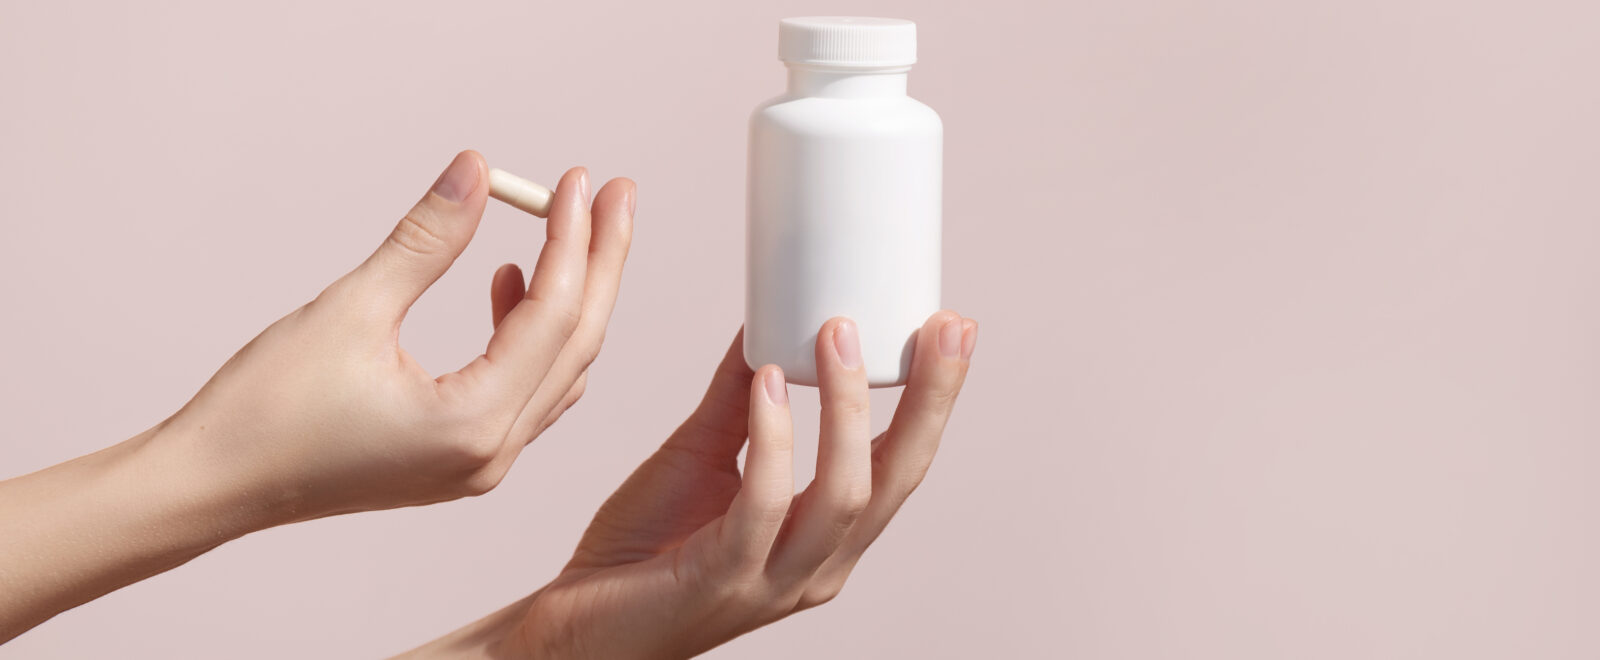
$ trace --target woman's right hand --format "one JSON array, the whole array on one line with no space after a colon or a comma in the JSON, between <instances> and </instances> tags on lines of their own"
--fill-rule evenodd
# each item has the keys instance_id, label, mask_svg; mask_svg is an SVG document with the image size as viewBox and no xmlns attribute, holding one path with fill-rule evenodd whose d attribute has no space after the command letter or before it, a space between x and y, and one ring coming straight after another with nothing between
<instances>
[{"instance_id":1,"label":"woman's right hand","mask_svg":"<svg viewBox=\"0 0 1600 660\"><path fill-rule=\"evenodd\" d=\"M172 568L232 538L270 526L340 513L431 503L487 491L498 483L522 448L578 398L611 314L631 236L634 185L626 179L609 182L590 205L586 171L567 171L555 193L542 252L526 291L516 266L501 267L491 284L495 329L485 352L459 371L432 378L398 344L399 328L409 306L448 269L470 242L487 201L487 166L477 152L462 152L373 254L309 303L273 324L231 358L186 406L153 429L94 454L0 483L0 643L56 614L137 580Z\"/></svg>"},{"instance_id":2,"label":"woman's right hand","mask_svg":"<svg viewBox=\"0 0 1600 660\"><path fill-rule=\"evenodd\" d=\"M454 263L471 240L487 202L488 168L479 154L469 151L459 154L434 185L367 260L307 304L276 322L238 352L183 409L161 424L150 445L176 449L273 508L274 524L348 512L423 504L486 492L499 482L523 448L581 395L587 368L598 353L617 292L630 242L636 186L627 179L612 180L599 190L590 208L588 174L580 167L567 172L555 190L544 244L528 286L516 265L504 265L493 277L491 296L495 331L484 352L458 371L433 378L399 346L399 330L409 306Z\"/></svg>"}]
</instances>

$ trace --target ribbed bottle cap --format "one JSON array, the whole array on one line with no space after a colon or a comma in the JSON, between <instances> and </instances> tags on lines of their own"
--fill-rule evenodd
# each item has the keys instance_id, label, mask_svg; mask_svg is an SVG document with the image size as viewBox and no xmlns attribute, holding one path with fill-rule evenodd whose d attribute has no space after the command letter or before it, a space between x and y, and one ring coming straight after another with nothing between
<instances>
[{"instance_id":1,"label":"ribbed bottle cap","mask_svg":"<svg viewBox=\"0 0 1600 660\"><path fill-rule=\"evenodd\" d=\"M802 17L781 19L779 33L779 59L788 63L847 68L868 68L910 66L916 62L916 36L915 23L909 20L865 17Z\"/></svg>"}]
</instances>

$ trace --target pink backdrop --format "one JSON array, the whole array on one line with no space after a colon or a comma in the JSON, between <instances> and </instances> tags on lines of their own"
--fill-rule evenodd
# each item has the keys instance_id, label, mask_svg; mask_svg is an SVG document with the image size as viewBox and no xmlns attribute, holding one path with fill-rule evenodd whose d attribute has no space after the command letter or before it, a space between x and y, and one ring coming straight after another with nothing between
<instances>
[{"instance_id":1,"label":"pink backdrop","mask_svg":"<svg viewBox=\"0 0 1600 660\"><path fill-rule=\"evenodd\" d=\"M946 304L984 323L975 369L933 473L834 603L729 644L711 657L1534 658L1600 658L1600 283L1600 14L1593 3L1275 2L483 2L53 3L5 0L0 9L0 401L0 477L29 472L133 435L176 409L240 344L363 258L459 148L479 148L493 164L549 182L573 163L640 182L637 241L613 327L584 401L525 455L500 489L477 500L313 522L258 534L64 615L0 648L2 658L371 656L405 649L525 594L554 574L598 503L689 409L740 320L744 134L747 111L782 87L774 24L782 16L837 12L915 18L923 41L912 92L943 113L947 131ZM488 283L494 265L534 259L538 223L495 205L472 248L412 313L403 341L433 371L456 367L478 351L489 330ZM796 392L798 411L815 410L814 392ZM876 394L880 424L895 396Z\"/></svg>"}]
</instances>

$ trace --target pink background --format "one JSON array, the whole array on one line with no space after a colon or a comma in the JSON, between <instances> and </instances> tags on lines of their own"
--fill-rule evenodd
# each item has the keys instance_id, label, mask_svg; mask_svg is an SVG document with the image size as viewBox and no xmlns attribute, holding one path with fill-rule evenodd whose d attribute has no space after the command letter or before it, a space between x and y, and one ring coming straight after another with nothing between
<instances>
[{"instance_id":1,"label":"pink background","mask_svg":"<svg viewBox=\"0 0 1600 660\"><path fill-rule=\"evenodd\" d=\"M584 401L526 453L501 489L481 498L418 509L335 518L259 533L51 621L0 649L0 658L370 656L404 650L528 593L555 573L596 506L689 410L740 320L744 133L749 108L782 88L774 25L781 16L838 12L915 18L923 41L912 92L943 113L947 132L946 304L984 323L975 369L930 478L862 564L840 600L724 646L711 657L1600 658L1600 348L1600 12L1589 2L879 2L847 3L173 2L90 5L7 0L0 7L0 401L0 477L26 473L131 436L175 410L239 345L363 258L459 148L479 148L493 164L548 182L573 163L640 182L637 240L612 330ZM495 205L472 248L412 313L403 341L433 371L454 368L479 351L489 331L488 282L494 265L535 257L539 223ZM881 423L895 396L876 394Z\"/></svg>"}]
</instances>

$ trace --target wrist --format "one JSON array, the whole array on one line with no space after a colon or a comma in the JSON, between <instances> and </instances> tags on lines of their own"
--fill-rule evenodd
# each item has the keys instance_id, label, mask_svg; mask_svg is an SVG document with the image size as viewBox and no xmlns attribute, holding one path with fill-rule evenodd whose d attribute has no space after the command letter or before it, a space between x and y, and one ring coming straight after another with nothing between
<instances>
[{"instance_id":1,"label":"wrist","mask_svg":"<svg viewBox=\"0 0 1600 660\"><path fill-rule=\"evenodd\" d=\"M128 469L141 473L150 485L150 495L163 504L168 524L183 531L192 544L209 548L252 532L295 521L300 507L292 491L261 479L207 437L203 426L188 428L175 418L129 441L131 448Z\"/></svg>"},{"instance_id":2,"label":"wrist","mask_svg":"<svg viewBox=\"0 0 1600 660\"><path fill-rule=\"evenodd\" d=\"M410 660L424 660L430 658L482 658L489 659L554 657L549 655L532 653L528 647L524 628L532 603L539 597L539 591L527 597L419 647L395 657Z\"/></svg>"}]
</instances>

